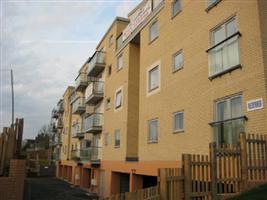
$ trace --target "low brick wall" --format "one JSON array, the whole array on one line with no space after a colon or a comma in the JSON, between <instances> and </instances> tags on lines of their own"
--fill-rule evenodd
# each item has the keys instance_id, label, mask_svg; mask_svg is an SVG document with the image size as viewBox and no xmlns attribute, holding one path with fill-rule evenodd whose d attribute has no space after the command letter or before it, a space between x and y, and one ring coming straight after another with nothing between
<instances>
[{"instance_id":1,"label":"low brick wall","mask_svg":"<svg viewBox=\"0 0 267 200\"><path fill-rule=\"evenodd\" d=\"M0 200L22 200L23 198L24 183L25 177L25 170L26 164L25 160L11 160L10 162L9 177L0 177Z\"/></svg>"}]
</instances>

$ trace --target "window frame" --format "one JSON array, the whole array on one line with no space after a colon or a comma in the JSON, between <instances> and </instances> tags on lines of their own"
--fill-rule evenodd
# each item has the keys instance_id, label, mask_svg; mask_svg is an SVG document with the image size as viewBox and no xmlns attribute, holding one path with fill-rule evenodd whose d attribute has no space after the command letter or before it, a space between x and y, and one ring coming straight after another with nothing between
<instances>
[{"instance_id":1,"label":"window frame","mask_svg":"<svg viewBox=\"0 0 267 200\"><path fill-rule=\"evenodd\" d=\"M116 129L114 132L114 148L120 148L121 144L121 133L120 129ZM116 141L120 141L119 142L119 144L116 144ZM117 137L115 136L118 136L119 140L117 140Z\"/></svg>"},{"instance_id":2,"label":"window frame","mask_svg":"<svg viewBox=\"0 0 267 200\"><path fill-rule=\"evenodd\" d=\"M209 0L206 0L206 10L205 8L206 12L208 12L214 7L218 5L216 4L218 4L223 0L216 0L213 2L209 4Z\"/></svg>"},{"instance_id":3,"label":"window frame","mask_svg":"<svg viewBox=\"0 0 267 200\"><path fill-rule=\"evenodd\" d=\"M156 40L159 36L159 24L158 19L154 19L156 20L153 20L151 24L149 26L149 44ZM153 25L157 24L155 25L157 25L157 29L155 30L157 30L156 34L154 38L151 38L151 32Z\"/></svg>"},{"instance_id":4,"label":"window frame","mask_svg":"<svg viewBox=\"0 0 267 200\"><path fill-rule=\"evenodd\" d=\"M110 48L113 44L113 34L109 36L109 46Z\"/></svg>"},{"instance_id":5,"label":"window frame","mask_svg":"<svg viewBox=\"0 0 267 200\"><path fill-rule=\"evenodd\" d=\"M173 0L171 4L171 12L172 18L173 18L179 14L182 10L182 1L180 0ZM180 9L175 12L174 11L174 7L175 1L178 1L180 5Z\"/></svg>"},{"instance_id":6,"label":"window frame","mask_svg":"<svg viewBox=\"0 0 267 200\"><path fill-rule=\"evenodd\" d=\"M173 54L172 57L172 72L174 73L180 70L184 67L184 60L183 49L180 49L180 50ZM180 66L176 69L175 66L175 57L179 55L183 56L182 57L182 62Z\"/></svg>"},{"instance_id":7,"label":"window frame","mask_svg":"<svg viewBox=\"0 0 267 200\"><path fill-rule=\"evenodd\" d=\"M159 139L159 120L158 118L154 118L147 121L147 144L149 144L158 143ZM152 122L156 122L157 124L156 131L157 131L156 135L156 139L151 139L150 130L150 123Z\"/></svg>"},{"instance_id":8,"label":"window frame","mask_svg":"<svg viewBox=\"0 0 267 200\"><path fill-rule=\"evenodd\" d=\"M179 133L184 132L185 128L185 124L184 121L185 122L184 118L185 120L184 115L184 110L180 110L182 111L178 111L173 113L173 133ZM180 115L178 114L182 114L183 121L183 125L182 123L183 128L181 129L176 129L176 115Z\"/></svg>"},{"instance_id":9,"label":"window frame","mask_svg":"<svg viewBox=\"0 0 267 200\"><path fill-rule=\"evenodd\" d=\"M123 53L122 53L118 55L117 60L117 72L123 69L124 65L123 67L124 63L123 56ZM119 62L120 64L119 60L121 59L122 66L120 68L119 66Z\"/></svg>"},{"instance_id":10,"label":"window frame","mask_svg":"<svg viewBox=\"0 0 267 200\"><path fill-rule=\"evenodd\" d=\"M159 89L160 85L160 67L161 66L157 65L149 69L148 70L148 92L150 93L158 89ZM158 78L157 76L158 80L158 83L156 87L151 88L151 79L152 81L151 76L151 72L155 70L157 67L158 73Z\"/></svg>"},{"instance_id":11,"label":"window frame","mask_svg":"<svg viewBox=\"0 0 267 200\"><path fill-rule=\"evenodd\" d=\"M104 145L107 146L108 146L109 142L109 133L105 133L104 138Z\"/></svg>"},{"instance_id":12,"label":"window frame","mask_svg":"<svg viewBox=\"0 0 267 200\"><path fill-rule=\"evenodd\" d=\"M123 42L122 35L123 37L123 32L121 32L116 39L116 50L122 49L120 48L123 46ZM121 39L121 46L119 46L119 42L118 44L119 39Z\"/></svg>"},{"instance_id":13,"label":"window frame","mask_svg":"<svg viewBox=\"0 0 267 200\"><path fill-rule=\"evenodd\" d=\"M115 111L122 109L123 103L123 87L118 88L115 92L115 104L114 105ZM117 104L117 95L120 91L121 93L121 102L120 106L115 105Z\"/></svg>"}]
</instances>

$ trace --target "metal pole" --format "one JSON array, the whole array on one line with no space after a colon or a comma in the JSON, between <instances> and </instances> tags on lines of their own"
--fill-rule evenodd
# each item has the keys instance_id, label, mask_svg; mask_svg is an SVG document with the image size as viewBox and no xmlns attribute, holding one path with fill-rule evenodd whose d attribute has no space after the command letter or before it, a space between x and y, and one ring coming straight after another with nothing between
<instances>
[{"instance_id":1,"label":"metal pole","mask_svg":"<svg viewBox=\"0 0 267 200\"><path fill-rule=\"evenodd\" d=\"M13 78L13 71L11 68L11 85L12 99L12 127L14 124L14 93Z\"/></svg>"}]
</instances>

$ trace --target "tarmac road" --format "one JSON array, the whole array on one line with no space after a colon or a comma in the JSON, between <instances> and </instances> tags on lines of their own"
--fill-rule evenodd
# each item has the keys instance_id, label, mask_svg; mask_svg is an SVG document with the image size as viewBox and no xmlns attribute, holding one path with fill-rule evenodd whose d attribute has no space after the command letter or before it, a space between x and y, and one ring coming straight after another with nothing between
<instances>
[{"instance_id":1,"label":"tarmac road","mask_svg":"<svg viewBox=\"0 0 267 200\"><path fill-rule=\"evenodd\" d=\"M94 198L90 198L90 194L85 191L78 188L71 187L71 185L66 182L63 181L55 178L27 178L25 181L24 200L83 200L96 199Z\"/></svg>"}]
</instances>

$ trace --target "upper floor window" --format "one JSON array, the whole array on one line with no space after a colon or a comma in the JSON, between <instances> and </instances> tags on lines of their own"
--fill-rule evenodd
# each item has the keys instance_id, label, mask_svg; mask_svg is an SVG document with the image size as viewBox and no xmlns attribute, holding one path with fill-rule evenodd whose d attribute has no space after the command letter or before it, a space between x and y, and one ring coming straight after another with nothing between
<instances>
[{"instance_id":1,"label":"upper floor window","mask_svg":"<svg viewBox=\"0 0 267 200\"><path fill-rule=\"evenodd\" d=\"M109 38L109 47L112 46L113 42L113 36L112 34Z\"/></svg>"},{"instance_id":2,"label":"upper floor window","mask_svg":"<svg viewBox=\"0 0 267 200\"><path fill-rule=\"evenodd\" d=\"M108 76L110 76L112 72L112 65L109 65L108 67L108 71L107 72Z\"/></svg>"},{"instance_id":3,"label":"upper floor window","mask_svg":"<svg viewBox=\"0 0 267 200\"><path fill-rule=\"evenodd\" d=\"M211 48L206 51L209 53L209 76L212 77L216 76L229 71L230 70L240 66L239 49L239 38L240 34L237 30L237 26L236 19L235 17L229 20L225 23L221 25L214 29L211 33Z\"/></svg>"},{"instance_id":4,"label":"upper floor window","mask_svg":"<svg viewBox=\"0 0 267 200\"><path fill-rule=\"evenodd\" d=\"M181 0L173 0L172 5L172 16L174 16L178 14L181 10Z\"/></svg>"},{"instance_id":5,"label":"upper floor window","mask_svg":"<svg viewBox=\"0 0 267 200\"><path fill-rule=\"evenodd\" d=\"M118 37L116 41L116 49L120 49L121 48L123 43L122 37L122 35L123 37L122 32Z\"/></svg>"},{"instance_id":6,"label":"upper floor window","mask_svg":"<svg viewBox=\"0 0 267 200\"><path fill-rule=\"evenodd\" d=\"M174 72L182 68L183 64L183 53L181 49L180 51L179 51L173 55L173 72Z\"/></svg>"},{"instance_id":7,"label":"upper floor window","mask_svg":"<svg viewBox=\"0 0 267 200\"><path fill-rule=\"evenodd\" d=\"M114 146L116 147L120 147L120 129L116 129L118 130L115 130L114 137Z\"/></svg>"},{"instance_id":8,"label":"upper floor window","mask_svg":"<svg viewBox=\"0 0 267 200\"><path fill-rule=\"evenodd\" d=\"M244 121L245 117L243 116L242 103L242 98L241 94L236 96L228 97L228 98L215 102L215 111L214 115L215 119L215 122L211 123L214 129L214 139L217 143L218 144L231 144L229 145L237 144L239 138L239 134L244 131Z\"/></svg>"},{"instance_id":9,"label":"upper floor window","mask_svg":"<svg viewBox=\"0 0 267 200\"><path fill-rule=\"evenodd\" d=\"M180 132L184 130L184 113L182 112L175 112L173 118L174 116L174 132Z\"/></svg>"},{"instance_id":10,"label":"upper floor window","mask_svg":"<svg viewBox=\"0 0 267 200\"><path fill-rule=\"evenodd\" d=\"M116 93L115 108L116 109L120 108L122 105L122 89L119 89Z\"/></svg>"},{"instance_id":11,"label":"upper floor window","mask_svg":"<svg viewBox=\"0 0 267 200\"><path fill-rule=\"evenodd\" d=\"M106 109L110 109L111 105L111 100L112 99L108 98L106 100Z\"/></svg>"},{"instance_id":12,"label":"upper floor window","mask_svg":"<svg viewBox=\"0 0 267 200\"><path fill-rule=\"evenodd\" d=\"M148 143L156 143L158 140L158 120L156 119L152 119L154 120L149 120L148 123Z\"/></svg>"},{"instance_id":13,"label":"upper floor window","mask_svg":"<svg viewBox=\"0 0 267 200\"><path fill-rule=\"evenodd\" d=\"M159 66L157 66L155 67L150 70L149 70L148 74L149 72L148 77L149 75L148 80L148 90L151 91L157 89L159 86Z\"/></svg>"},{"instance_id":14,"label":"upper floor window","mask_svg":"<svg viewBox=\"0 0 267 200\"><path fill-rule=\"evenodd\" d=\"M122 69L123 67L123 54L120 54L117 58L117 69L118 71Z\"/></svg>"},{"instance_id":15,"label":"upper floor window","mask_svg":"<svg viewBox=\"0 0 267 200\"><path fill-rule=\"evenodd\" d=\"M163 0L152 0L152 8L153 10L157 8Z\"/></svg>"},{"instance_id":16,"label":"upper floor window","mask_svg":"<svg viewBox=\"0 0 267 200\"><path fill-rule=\"evenodd\" d=\"M221 1L222 0L207 0L207 11L213 7Z\"/></svg>"},{"instance_id":17,"label":"upper floor window","mask_svg":"<svg viewBox=\"0 0 267 200\"><path fill-rule=\"evenodd\" d=\"M158 36L158 21L154 21L151 25L149 29L149 40L150 42L157 38Z\"/></svg>"},{"instance_id":18,"label":"upper floor window","mask_svg":"<svg viewBox=\"0 0 267 200\"><path fill-rule=\"evenodd\" d=\"M104 136L104 145L106 145L107 146L109 142L109 134L107 132Z\"/></svg>"}]
</instances>

